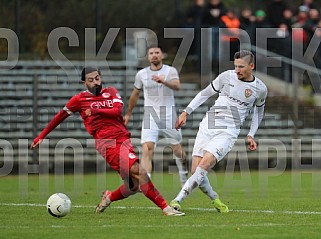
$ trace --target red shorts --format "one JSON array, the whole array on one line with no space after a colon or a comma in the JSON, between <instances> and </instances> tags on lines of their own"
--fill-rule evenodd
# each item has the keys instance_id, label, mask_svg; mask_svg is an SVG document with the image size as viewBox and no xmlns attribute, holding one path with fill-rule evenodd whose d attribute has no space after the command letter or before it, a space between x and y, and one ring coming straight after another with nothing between
<instances>
[{"instance_id":1,"label":"red shorts","mask_svg":"<svg viewBox=\"0 0 321 239\"><path fill-rule=\"evenodd\" d=\"M96 146L96 150L101 154L106 161L112 168L118 172L123 179L129 178L129 170L135 162L139 162L139 158L136 155L130 139L118 142L118 141L111 139L96 139L95 142Z\"/></svg>"}]
</instances>

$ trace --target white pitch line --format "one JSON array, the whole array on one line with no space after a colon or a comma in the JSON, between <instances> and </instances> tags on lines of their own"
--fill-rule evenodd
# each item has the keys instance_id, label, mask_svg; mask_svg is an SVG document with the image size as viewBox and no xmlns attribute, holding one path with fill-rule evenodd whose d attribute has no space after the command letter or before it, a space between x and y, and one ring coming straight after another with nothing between
<instances>
[{"instance_id":1,"label":"white pitch line","mask_svg":"<svg viewBox=\"0 0 321 239\"><path fill-rule=\"evenodd\" d=\"M192 228L190 227L197 228L208 228L213 227L213 224L180 224L174 223L176 224L166 225L166 228L170 227L177 228ZM290 224L279 223L281 224L275 223L261 223L259 224L239 224L238 226L242 228L247 227L280 227L287 226ZM164 228L164 225L158 224L149 224L141 225L134 224L130 225L126 225L126 228ZM34 228L31 226L9 225L0 225L0 229L29 229ZM46 225L44 226L38 225L37 228L53 228L57 229L62 228L78 228L78 226L72 225L74 226L69 225L65 226L66 225ZM121 224L105 224L103 225L97 225L94 227L101 228L122 228L125 226ZM231 225L227 224L220 224L215 226L217 229L217 227L222 228L231 228Z\"/></svg>"},{"instance_id":2,"label":"white pitch line","mask_svg":"<svg viewBox=\"0 0 321 239\"><path fill-rule=\"evenodd\" d=\"M252 210L234 209L230 209L230 212L243 213L253 213L274 214L295 214L314 215L321 215L321 211L287 211L267 210ZM0 203L0 206L20 206L41 207L46 207L46 204L42 204L22 203ZM159 208L155 207L140 207L120 206L112 206L112 208L119 209L146 209L150 210L152 209L159 210ZM189 211L211 211L216 212L216 209L212 208L187 208L184 210ZM76 205L72 205L72 207L77 208L95 208L95 206Z\"/></svg>"}]
</instances>

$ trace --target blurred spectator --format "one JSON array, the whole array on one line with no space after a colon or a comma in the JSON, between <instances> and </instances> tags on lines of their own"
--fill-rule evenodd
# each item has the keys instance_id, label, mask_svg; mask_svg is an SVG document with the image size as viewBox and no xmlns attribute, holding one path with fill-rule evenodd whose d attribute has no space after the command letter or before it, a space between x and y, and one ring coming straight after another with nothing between
<instances>
[{"instance_id":1,"label":"blurred spectator","mask_svg":"<svg viewBox=\"0 0 321 239\"><path fill-rule=\"evenodd\" d=\"M304 45L304 49L306 48L308 40L308 37L306 32L303 28L303 27L306 23L309 17L309 8L304 5L300 5L302 6L299 6L297 15L295 16L295 20L292 26L292 31L294 27L295 28L300 28L293 31L292 32L293 44L302 44Z\"/></svg>"},{"instance_id":2,"label":"blurred spectator","mask_svg":"<svg viewBox=\"0 0 321 239\"><path fill-rule=\"evenodd\" d=\"M319 20L317 26L317 27L315 31L316 36L320 38L321 38L321 20Z\"/></svg>"},{"instance_id":3,"label":"blurred spectator","mask_svg":"<svg viewBox=\"0 0 321 239\"><path fill-rule=\"evenodd\" d=\"M283 17L282 21L278 27L276 34L277 39L275 40L275 44L272 43L273 50L281 55L282 55L286 57L291 58L292 52L292 35L293 13L291 9L287 8L283 11ZM289 82L292 80L288 79L286 80ZM290 76L290 74L287 75Z\"/></svg>"},{"instance_id":4,"label":"blurred spectator","mask_svg":"<svg viewBox=\"0 0 321 239\"><path fill-rule=\"evenodd\" d=\"M302 5L298 7L298 11L297 14L294 19L295 19L293 24L292 27L292 28L296 28L303 27L303 26L308 19L309 17L309 8L304 5Z\"/></svg>"},{"instance_id":5,"label":"blurred spectator","mask_svg":"<svg viewBox=\"0 0 321 239\"><path fill-rule=\"evenodd\" d=\"M290 42L292 38L291 34L292 30L293 20L293 13L291 9L287 8L286 8L283 13L283 17L282 21L278 27L277 31L276 32L276 36L281 39L279 40L281 41L279 47L285 49L282 51L277 51L282 55L284 55L288 57L291 57L291 44Z\"/></svg>"},{"instance_id":6,"label":"blurred spectator","mask_svg":"<svg viewBox=\"0 0 321 239\"><path fill-rule=\"evenodd\" d=\"M240 22L234 11L228 9L226 15L222 16L221 19L226 26L227 30L227 31L223 32L225 33L222 37L223 42L228 43L229 43L230 49L230 58L229 56L230 61L233 61L235 52L239 51L239 40L238 42L239 34ZM225 50L224 48L224 52L226 52Z\"/></svg>"},{"instance_id":7,"label":"blurred spectator","mask_svg":"<svg viewBox=\"0 0 321 239\"><path fill-rule=\"evenodd\" d=\"M257 10L255 13L255 17L256 19L254 23L255 28L270 28L271 26L269 22L268 22L266 18L266 14L264 10Z\"/></svg>"},{"instance_id":8,"label":"blurred spectator","mask_svg":"<svg viewBox=\"0 0 321 239\"><path fill-rule=\"evenodd\" d=\"M204 63L202 66L204 70L203 74L207 75L211 73L211 72L218 73L218 66L220 53L219 42L219 28L225 28L226 26L220 18L225 15L227 11L227 9L221 0L209 0L209 1L204 10L202 21L203 26L211 29L209 32L206 43L202 37L202 44L207 46L208 48L202 50L202 56L206 54L206 58L211 61L209 61L209 65L204 66Z\"/></svg>"},{"instance_id":9,"label":"blurred spectator","mask_svg":"<svg viewBox=\"0 0 321 239\"><path fill-rule=\"evenodd\" d=\"M279 54L289 58L291 58L292 47L290 29L287 24L283 23L281 23L278 28L276 32L276 37L278 37L274 40L275 44L274 45L272 40L272 45L273 49L272 50Z\"/></svg>"},{"instance_id":10,"label":"blurred spectator","mask_svg":"<svg viewBox=\"0 0 321 239\"><path fill-rule=\"evenodd\" d=\"M283 23L281 23L278 28L276 32L277 37L281 38L285 38L290 36L290 34L289 29L287 24Z\"/></svg>"},{"instance_id":11,"label":"blurred spectator","mask_svg":"<svg viewBox=\"0 0 321 239\"><path fill-rule=\"evenodd\" d=\"M204 16L203 14L202 22L203 26L208 27L222 27L223 25L221 19L222 16L226 14L227 10L227 9L224 4L224 3L221 2L221 0L209 0L209 1L204 11Z\"/></svg>"},{"instance_id":12,"label":"blurred spectator","mask_svg":"<svg viewBox=\"0 0 321 239\"><path fill-rule=\"evenodd\" d=\"M187 9L185 25L183 26L188 27L190 27L195 28L195 27L199 28L201 25L202 17L205 4L205 0L194 0L194 3Z\"/></svg>"},{"instance_id":13,"label":"blurred spectator","mask_svg":"<svg viewBox=\"0 0 321 239\"><path fill-rule=\"evenodd\" d=\"M254 15L256 19L254 23L255 31L253 38L254 38L254 45L261 47L267 47L267 49L270 49L269 46L265 46L259 45L259 42L263 42L266 41L259 38L264 36L263 35L258 33L258 29L261 28L270 28L270 25L266 19L266 15L265 11L261 10L257 10ZM263 65L257 63L256 68L259 71L263 70ZM269 41L268 42L269 44Z\"/></svg>"},{"instance_id":14,"label":"blurred spectator","mask_svg":"<svg viewBox=\"0 0 321 239\"><path fill-rule=\"evenodd\" d=\"M291 9L287 8L283 11L283 22L282 20L281 24L286 24L287 28L288 32L289 30L290 36L292 31L292 26L294 22L293 15L293 11Z\"/></svg>"},{"instance_id":15,"label":"blurred spectator","mask_svg":"<svg viewBox=\"0 0 321 239\"><path fill-rule=\"evenodd\" d=\"M287 6L285 2L282 1L284 0L271 0L271 3L268 5L267 10L267 20L270 24L271 28L272 27L278 28L279 26L283 21L283 13L286 8L287 10Z\"/></svg>"},{"instance_id":16,"label":"blurred spectator","mask_svg":"<svg viewBox=\"0 0 321 239\"><path fill-rule=\"evenodd\" d=\"M319 46L316 53L315 52L314 61L315 63L318 69L319 68L320 70L321 66L321 47L319 44ZM316 37L318 37L321 42L321 20L319 20L317 25L316 28L315 33Z\"/></svg>"},{"instance_id":17,"label":"blurred spectator","mask_svg":"<svg viewBox=\"0 0 321 239\"><path fill-rule=\"evenodd\" d=\"M193 28L194 30L194 40L192 44L190 52L190 56L192 56L192 59L198 60L200 57L200 46L201 38L200 40L201 35L200 31L202 22L203 13L205 5L205 0L194 0L193 5L188 8L186 15L186 20L184 26L184 27L189 28Z\"/></svg>"},{"instance_id":18,"label":"blurred spectator","mask_svg":"<svg viewBox=\"0 0 321 239\"><path fill-rule=\"evenodd\" d=\"M320 63L320 62L318 58L320 58L320 42L319 42L315 44L315 41L311 42L311 40L318 27L319 27L320 15L319 11L317 9L311 8L309 11L309 17L303 26L303 28L307 35L307 40L306 47L309 46L311 51L306 51L307 57L310 59L314 59L314 62L318 67ZM320 91L320 82L317 80L316 82L314 78L309 78L306 74L303 83L307 83L310 84L311 82L313 90Z\"/></svg>"},{"instance_id":19,"label":"blurred spectator","mask_svg":"<svg viewBox=\"0 0 321 239\"><path fill-rule=\"evenodd\" d=\"M301 6L306 6L309 10L312 9L317 9L317 6L314 2L314 0L303 0L300 5Z\"/></svg>"},{"instance_id":20,"label":"blurred spectator","mask_svg":"<svg viewBox=\"0 0 321 239\"><path fill-rule=\"evenodd\" d=\"M244 8L241 12L240 19L239 17L240 23L240 28L246 31L249 36L251 40L251 42L253 45L255 30L254 26L256 18L253 16L252 11L250 8Z\"/></svg>"},{"instance_id":21,"label":"blurred spectator","mask_svg":"<svg viewBox=\"0 0 321 239\"><path fill-rule=\"evenodd\" d=\"M235 28L239 28L247 32L251 40L252 45L256 45L261 41L255 37L260 37L260 34L257 34L257 28L274 28L272 34L267 42L267 49L273 51L290 58L292 57L292 44L302 43L305 51L308 43L318 27L321 27L321 19L320 12L317 5L314 0L302 0L298 8L294 11L288 7L286 0L269 0L266 11L259 9L253 13L251 8L245 7L242 9L238 18L238 14L225 7L224 1L218 0L195 0L194 5L189 8L186 15L186 26L196 29L200 26L209 29L209 34L204 34L211 37L207 39L213 42L207 42L202 40L202 45L208 45L209 47L203 50L202 54L208 55L205 57L210 57L212 64L219 61L222 52L226 52L226 47L219 47L219 40L225 42L229 41L230 59L234 52L239 50L239 44L238 40L240 31L235 31ZM226 35L219 39L218 32L220 28L225 28L232 31L223 31ZM318 66L321 67L321 50L321 45L318 49ZM318 29L319 36L321 39L321 30ZM292 28L301 28L295 30ZM227 44L222 45L227 46Z\"/></svg>"},{"instance_id":22,"label":"blurred spectator","mask_svg":"<svg viewBox=\"0 0 321 239\"><path fill-rule=\"evenodd\" d=\"M309 17L305 23L304 23L303 27L307 35L307 40L309 43L315 31L318 26L318 23L320 19L320 14L318 10L313 8L309 10Z\"/></svg>"}]
</instances>

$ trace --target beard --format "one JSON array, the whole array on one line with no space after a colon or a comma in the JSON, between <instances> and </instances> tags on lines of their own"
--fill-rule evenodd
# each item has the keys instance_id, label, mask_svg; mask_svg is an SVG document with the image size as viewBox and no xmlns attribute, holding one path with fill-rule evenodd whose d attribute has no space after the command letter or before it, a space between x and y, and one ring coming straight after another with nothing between
<instances>
[{"instance_id":1,"label":"beard","mask_svg":"<svg viewBox=\"0 0 321 239\"><path fill-rule=\"evenodd\" d=\"M152 64L157 67L158 66L162 63L161 62L159 59L153 59L151 60L151 64Z\"/></svg>"},{"instance_id":2,"label":"beard","mask_svg":"<svg viewBox=\"0 0 321 239\"><path fill-rule=\"evenodd\" d=\"M88 89L88 91L97 96L100 92L102 88L102 84L98 85L97 85L93 87L87 87Z\"/></svg>"}]
</instances>

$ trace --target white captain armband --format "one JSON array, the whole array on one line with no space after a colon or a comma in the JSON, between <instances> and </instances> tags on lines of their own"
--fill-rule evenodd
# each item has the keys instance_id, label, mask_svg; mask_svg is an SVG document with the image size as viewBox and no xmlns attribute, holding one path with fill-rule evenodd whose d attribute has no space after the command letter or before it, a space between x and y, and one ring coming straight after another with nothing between
<instances>
[{"instance_id":1,"label":"white captain armband","mask_svg":"<svg viewBox=\"0 0 321 239\"><path fill-rule=\"evenodd\" d=\"M65 106L63 109L65 111L70 115L72 115L74 113L71 111Z\"/></svg>"}]
</instances>

